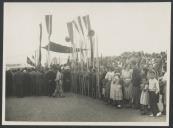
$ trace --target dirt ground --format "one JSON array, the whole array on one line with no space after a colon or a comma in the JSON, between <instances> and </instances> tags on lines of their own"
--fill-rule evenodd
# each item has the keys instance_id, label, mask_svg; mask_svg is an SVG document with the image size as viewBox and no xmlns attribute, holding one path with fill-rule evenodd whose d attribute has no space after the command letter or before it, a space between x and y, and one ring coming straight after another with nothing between
<instances>
[{"instance_id":1,"label":"dirt ground","mask_svg":"<svg viewBox=\"0 0 173 128\"><path fill-rule=\"evenodd\" d=\"M21 98L11 97L6 99L6 112L5 117L6 121L54 121L59 122L57 121L78 122L163 122L166 120L166 116L156 117L150 117L146 115L141 115L139 110L137 110L130 108L126 108L118 109L115 107L110 105L106 105L103 101L84 96L78 95L71 93L65 93L66 97L64 98L52 98L44 96L38 97L27 97Z\"/></svg>"}]
</instances>

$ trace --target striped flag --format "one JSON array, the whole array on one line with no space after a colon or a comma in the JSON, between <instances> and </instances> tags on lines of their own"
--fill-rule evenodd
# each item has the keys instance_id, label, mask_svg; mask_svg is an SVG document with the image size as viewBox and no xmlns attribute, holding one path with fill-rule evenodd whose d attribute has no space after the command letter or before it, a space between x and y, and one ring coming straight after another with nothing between
<instances>
[{"instance_id":1,"label":"striped flag","mask_svg":"<svg viewBox=\"0 0 173 128\"><path fill-rule=\"evenodd\" d=\"M72 22L68 22L67 25L67 27L70 39L72 43L74 42L73 33L73 26Z\"/></svg>"},{"instance_id":2,"label":"striped flag","mask_svg":"<svg viewBox=\"0 0 173 128\"><path fill-rule=\"evenodd\" d=\"M87 19L87 17L85 16L83 16L83 20L86 28L88 28Z\"/></svg>"},{"instance_id":3,"label":"striped flag","mask_svg":"<svg viewBox=\"0 0 173 128\"><path fill-rule=\"evenodd\" d=\"M45 15L45 18L47 31L49 35L50 36L52 32L52 15Z\"/></svg>"},{"instance_id":4,"label":"striped flag","mask_svg":"<svg viewBox=\"0 0 173 128\"><path fill-rule=\"evenodd\" d=\"M81 17L79 15L78 17L78 22L82 33L84 36L84 31L82 25Z\"/></svg>"},{"instance_id":5,"label":"striped flag","mask_svg":"<svg viewBox=\"0 0 173 128\"><path fill-rule=\"evenodd\" d=\"M80 32L79 29L79 28L75 20L72 21L72 22L74 25L77 31Z\"/></svg>"},{"instance_id":6,"label":"striped flag","mask_svg":"<svg viewBox=\"0 0 173 128\"><path fill-rule=\"evenodd\" d=\"M86 15L86 19L88 27L88 30L91 30L91 27L89 15Z\"/></svg>"}]
</instances>

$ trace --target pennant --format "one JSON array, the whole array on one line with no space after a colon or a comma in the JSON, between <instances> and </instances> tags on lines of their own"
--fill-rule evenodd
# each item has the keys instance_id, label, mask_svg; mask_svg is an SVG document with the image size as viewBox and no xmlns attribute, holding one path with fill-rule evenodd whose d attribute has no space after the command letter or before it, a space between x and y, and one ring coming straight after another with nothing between
<instances>
[{"instance_id":1,"label":"pennant","mask_svg":"<svg viewBox=\"0 0 173 128\"><path fill-rule=\"evenodd\" d=\"M32 61L28 56L27 59L27 64L32 65L30 66L35 66L34 62L32 62Z\"/></svg>"},{"instance_id":2,"label":"pennant","mask_svg":"<svg viewBox=\"0 0 173 128\"><path fill-rule=\"evenodd\" d=\"M52 15L45 15L45 18L47 31L49 35L50 36L52 32Z\"/></svg>"},{"instance_id":3,"label":"pennant","mask_svg":"<svg viewBox=\"0 0 173 128\"><path fill-rule=\"evenodd\" d=\"M78 22L82 33L84 36L84 31L82 25L81 17L79 15L78 17Z\"/></svg>"},{"instance_id":4,"label":"pennant","mask_svg":"<svg viewBox=\"0 0 173 128\"><path fill-rule=\"evenodd\" d=\"M91 27L89 15L87 15L86 18L87 24L88 26L88 30L91 30Z\"/></svg>"},{"instance_id":5,"label":"pennant","mask_svg":"<svg viewBox=\"0 0 173 128\"><path fill-rule=\"evenodd\" d=\"M67 27L70 39L72 43L74 42L73 35L73 26L72 22L68 22L70 23L67 23Z\"/></svg>"},{"instance_id":6,"label":"pennant","mask_svg":"<svg viewBox=\"0 0 173 128\"><path fill-rule=\"evenodd\" d=\"M32 59L35 59L34 55L32 55Z\"/></svg>"},{"instance_id":7,"label":"pennant","mask_svg":"<svg viewBox=\"0 0 173 128\"><path fill-rule=\"evenodd\" d=\"M72 23L76 26L75 27L79 33L79 29L77 24L73 19Z\"/></svg>"},{"instance_id":8,"label":"pennant","mask_svg":"<svg viewBox=\"0 0 173 128\"><path fill-rule=\"evenodd\" d=\"M86 16L83 16L83 20L86 28L88 28L87 21L87 20Z\"/></svg>"}]
</instances>

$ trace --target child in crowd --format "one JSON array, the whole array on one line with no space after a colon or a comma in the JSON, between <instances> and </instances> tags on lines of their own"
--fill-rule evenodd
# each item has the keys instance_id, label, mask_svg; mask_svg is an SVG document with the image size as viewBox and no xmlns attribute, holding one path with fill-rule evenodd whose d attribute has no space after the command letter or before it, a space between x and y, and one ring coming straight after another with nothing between
<instances>
[{"instance_id":1,"label":"child in crowd","mask_svg":"<svg viewBox=\"0 0 173 128\"><path fill-rule=\"evenodd\" d=\"M123 96L122 89L122 85L120 83L120 74L118 73L117 72L114 78L114 85L115 83L114 88L114 99L116 103L117 108L121 108L122 106Z\"/></svg>"},{"instance_id":2,"label":"child in crowd","mask_svg":"<svg viewBox=\"0 0 173 128\"><path fill-rule=\"evenodd\" d=\"M109 68L109 70L106 75L105 78L106 82L105 87L105 98L107 103L105 104L107 104L111 103L110 96L110 90L111 82L114 76L114 74L113 69Z\"/></svg>"},{"instance_id":3,"label":"child in crowd","mask_svg":"<svg viewBox=\"0 0 173 128\"><path fill-rule=\"evenodd\" d=\"M141 85L140 85L142 93L141 94L140 100L141 108L141 113L142 115L146 115L147 113L147 108L149 104L149 99L148 86L149 86L145 77L144 79L143 77L142 81Z\"/></svg>"},{"instance_id":4,"label":"child in crowd","mask_svg":"<svg viewBox=\"0 0 173 128\"><path fill-rule=\"evenodd\" d=\"M161 116L161 111L160 113L157 105L158 101L159 90L160 92L159 84L158 80L154 77L156 77L156 74L154 70L153 69L150 73L149 84L149 101L151 109L152 114L149 116L158 116L156 117Z\"/></svg>"}]
</instances>

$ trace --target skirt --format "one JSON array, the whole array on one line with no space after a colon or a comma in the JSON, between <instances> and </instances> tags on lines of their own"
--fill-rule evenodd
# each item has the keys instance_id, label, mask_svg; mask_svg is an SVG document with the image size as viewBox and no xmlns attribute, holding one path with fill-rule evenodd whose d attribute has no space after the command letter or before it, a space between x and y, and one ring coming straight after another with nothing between
<instances>
[{"instance_id":1,"label":"skirt","mask_svg":"<svg viewBox=\"0 0 173 128\"><path fill-rule=\"evenodd\" d=\"M110 98L110 87L111 81L107 81L105 89L105 96L106 98Z\"/></svg>"},{"instance_id":2,"label":"skirt","mask_svg":"<svg viewBox=\"0 0 173 128\"><path fill-rule=\"evenodd\" d=\"M123 89L124 99L128 100L132 99L132 85L131 81L128 82L124 80L123 83Z\"/></svg>"},{"instance_id":3,"label":"skirt","mask_svg":"<svg viewBox=\"0 0 173 128\"><path fill-rule=\"evenodd\" d=\"M105 96L105 88L102 88L102 95Z\"/></svg>"},{"instance_id":4,"label":"skirt","mask_svg":"<svg viewBox=\"0 0 173 128\"><path fill-rule=\"evenodd\" d=\"M110 99L115 100L114 95L115 91L115 87L116 85L112 83L111 82L110 89Z\"/></svg>"},{"instance_id":5,"label":"skirt","mask_svg":"<svg viewBox=\"0 0 173 128\"><path fill-rule=\"evenodd\" d=\"M149 103L149 95L148 91L142 91L140 99L140 104L143 105L148 105Z\"/></svg>"},{"instance_id":6,"label":"skirt","mask_svg":"<svg viewBox=\"0 0 173 128\"><path fill-rule=\"evenodd\" d=\"M162 96L163 100L163 104L166 105L166 84L163 89L163 98Z\"/></svg>"},{"instance_id":7,"label":"skirt","mask_svg":"<svg viewBox=\"0 0 173 128\"><path fill-rule=\"evenodd\" d=\"M123 100L122 86L121 85L117 85L115 86L114 95L114 100Z\"/></svg>"}]
</instances>

